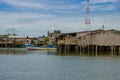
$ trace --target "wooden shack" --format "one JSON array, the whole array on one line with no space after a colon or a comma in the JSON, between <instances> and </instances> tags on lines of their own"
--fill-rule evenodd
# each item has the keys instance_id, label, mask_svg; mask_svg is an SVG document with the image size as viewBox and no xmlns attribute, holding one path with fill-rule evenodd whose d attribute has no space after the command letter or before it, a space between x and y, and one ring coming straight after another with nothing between
<instances>
[{"instance_id":1,"label":"wooden shack","mask_svg":"<svg viewBox=\"0 0 120 80\"><path fill-rule=\"evenodd\" d=\"M86 52L92 51L96 53L97 56L97 53L101 52L105 52L109 51L113 53L120 53L120 31L112 29L110 30L97 30L89 31L77 32L73 34L77 34L73 36L68 34L68 35L65 36L65 41L64 39L65 44L64 42L65 48L63 49L68 49L72 50L71 49L83 51L88 51Z\"/></svg>"},{"instance_id":2,"label":"wooden shack","mask_svg":"<svg viewBox=\"0 0 120 80\"><path fill-rule=\"evenodd\" d=\"M78 44L82 46L92 45L105 46L120 46L120 31L114 30L95 30L97 31L92 31L89 33L85 35L81 36L78 36L82 34L81 33L77 33L77 36L76 36L78 39Z\"/></svg>"}]
</instances>

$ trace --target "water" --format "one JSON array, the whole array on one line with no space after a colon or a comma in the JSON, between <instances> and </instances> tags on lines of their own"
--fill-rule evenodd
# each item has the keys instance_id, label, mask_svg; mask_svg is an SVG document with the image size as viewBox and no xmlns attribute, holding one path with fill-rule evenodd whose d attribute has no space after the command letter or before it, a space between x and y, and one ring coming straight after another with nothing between
<instances>
[{"instance_id":1,"label":"water","mask_svg":"<svg viewBox=\"0 0 120 80\"><path fill-rule=\"evenodd\" d=\"M59 54L55 51L30 51L22 49L0 49L0 80L120 80L120 57L104 56L106 57L98 56L99 57L91 56L82 56L66 55L66 56L61 54L61 55Z\"/></svg>"}]
</instances>

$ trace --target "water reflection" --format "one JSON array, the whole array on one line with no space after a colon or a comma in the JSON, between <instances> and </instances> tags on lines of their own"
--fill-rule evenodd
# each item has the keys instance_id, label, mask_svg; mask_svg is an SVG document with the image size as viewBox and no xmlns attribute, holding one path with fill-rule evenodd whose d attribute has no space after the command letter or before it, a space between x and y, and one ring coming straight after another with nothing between
<instances>
[{"instance_id":1,"label":"water reflection","mask_svg":"<svg viewBox=\"0 0 120 80\"><path fill-rule=\"evenodd\" d=\"M0 48L0 55L56 55L57 51L55 50L28 50L25 48Z\"/></svg>"},{"instance_id":2,"label":"water reflection","mask_svg":"<svg viewBox=\"0 0 120 80\"><path fill-rule=\"evenodd\" d=\"M19 55L24 55L26 53L26 49L24 48L0 48L0 54L3 54L10 55L8 54L12 55L10 54Z\"/></svg>"},{"instance_id":3,"label":"water reflection","mask_svg":"<svg viewBox=\"0 0 120 80\"><path fill-rule=\"evenodd\" d=\"M73 50L68 51L60 50L62 51L52 50L28 50L25 48L0 48L0 55L3 55L1 54L6 55L47 55L62 56L96 56L96 54L96 53L92 52L86 52L72 51ZM120 53L116 53L106 52L100 52L98 53L97 54L97 56L120 56Z\"/></svg>"},{"instance_id":4,"label":"water reflection","mask_svg":"<svg viewBox=\"0 0 120 80\"><path fill-rule=\"evenodd\" d=\"M98 52L97 55L96 54L95 52L89 52L85 51L87 52L83 52L70 50L68 51L58 51L57 54L59 56L116 56L120 56L120 52L113 53L111 52Z\"/></svg>"}]
</instances>

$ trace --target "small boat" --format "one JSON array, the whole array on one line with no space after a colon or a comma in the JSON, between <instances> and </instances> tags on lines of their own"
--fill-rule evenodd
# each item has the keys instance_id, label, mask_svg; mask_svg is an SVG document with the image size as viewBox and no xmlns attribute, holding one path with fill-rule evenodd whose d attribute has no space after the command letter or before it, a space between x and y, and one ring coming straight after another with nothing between
<instances>
[{"instance_id":1,"label":"small boat","mask_svg":"<svg viewBox=\"0 0 120 80\"><path fill-rule=\"evenodd\" d=\"M50 47L27 47L28 50L56 50L57 48L52 47L48 48Z\"/></svg>"},{"instance_id":2,"label":"small boat","mask_svg":"<svg viewBox=\"0 0 120 80\"><path fill-rule=\"evenodd\" d=\"M57 49L56 46L49 46L51 45L45 46L39 46L41 47L37 46L26 44L26 48L29 50L56 50Z\"/></svg>"}]
</instances>

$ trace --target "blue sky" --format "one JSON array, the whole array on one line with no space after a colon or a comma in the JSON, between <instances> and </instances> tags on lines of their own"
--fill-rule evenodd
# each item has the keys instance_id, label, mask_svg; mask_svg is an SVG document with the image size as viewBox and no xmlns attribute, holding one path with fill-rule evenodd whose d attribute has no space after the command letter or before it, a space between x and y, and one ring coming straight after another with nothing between
<instances>
[{"instance_id":1,"label":"blue sky","mask_svg":"<svg viewBox=\"0 0 120 80\"><path fill-rule=\"evenodd\" d=\"M21 35L36 36L46 35L47 31L52 31L56 29L58 30L62 30L62 32L76 32L86 30L87 28L85 24L85 16L86 0L0 0L0 34L8 33L6 32L8 31L12 33L11 29L15 29L16 33ZM90 13L91 23L89 27L89 30L101 29L103 24L105 27L105 29L115 29L120 30L120 0L90 0Z\"/></svg>"}]
</instances>

